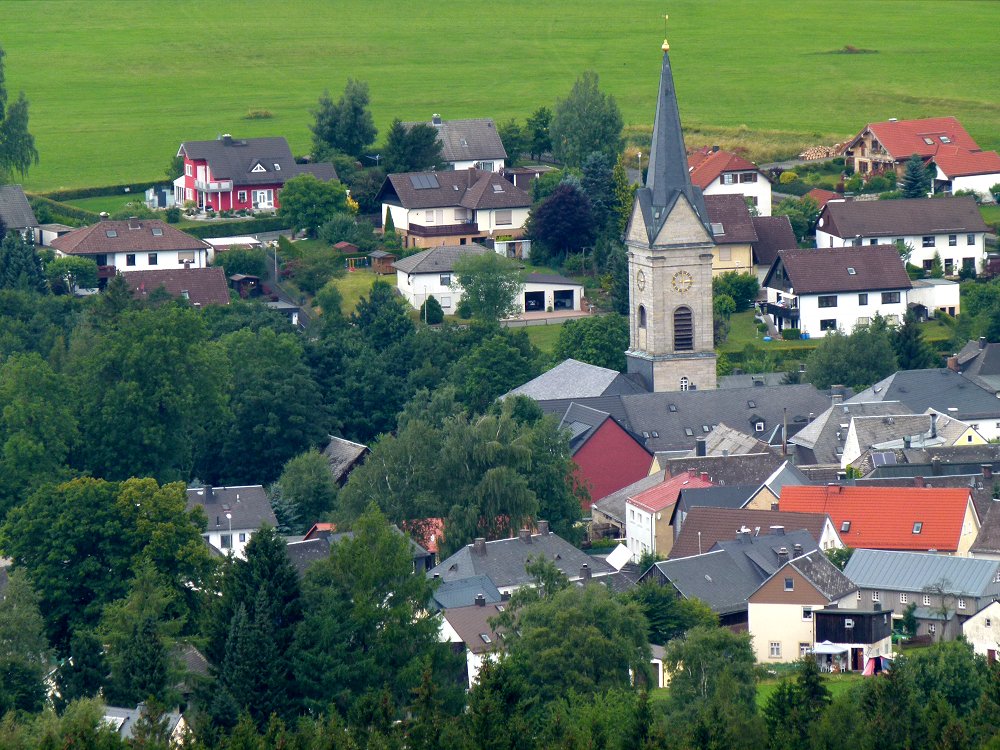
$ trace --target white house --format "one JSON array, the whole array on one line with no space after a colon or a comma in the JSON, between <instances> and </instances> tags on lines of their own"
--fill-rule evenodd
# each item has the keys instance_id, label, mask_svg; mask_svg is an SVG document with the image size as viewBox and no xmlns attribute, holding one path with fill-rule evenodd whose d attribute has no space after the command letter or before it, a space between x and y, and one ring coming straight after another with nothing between
<instances>
[{"instance_id":1,"label":"white house","mask_svg":"<svg viewBox=\"0 0 1000 750\"><path fill-rule=\"evenodd\" d=\"M441 144L443 161L448 168L455 170L466 170L471 168L498 173L502 171L507 157L507 153L500 138L493 120L486 118L476 119L442 120L441 115L434 113L429 124L438 131L438 140ZM419 123L407 122L404 126L411 127Z\"/></svg>"},{"instance_id":2,"label":"white house","mask_svg":"<svg viewBox=\"0 0 1000 750\"><path fill-rule=\"evenodd\" d=\"M985 258L985 235L987 228L974 199L968 196L950 198L873 201L830 201L822 210L817 222L816 235L816 248L830 248L848 245L868 245L904 243L912 250L908 262L929 271L935 252L941 256L945 275L957 275L963 267L979 271Z\"/></svg>"},{"instance_id":3,"label":"white house","mask_svg":"<svg viewBox=\"0 0 1000 750\"><path fill-rule=\"evenodd\" d=\"M63 234L51 240L50 245L58 256L79 256L92 258L98 266L98 276L102 283L117 273L145 270L192 268L206 268L209 262L209 244L158 220L129 219L120 221L104 221Z\"/></svg>"},{"instance_id":4,"label":"white house","mask_svg":"<svg viewBox=\"0 0 1000 750\"><path fill-rule=\"evenodd\" d=\"M638 562L643 555L651 553L663 558L670 554L676 536L671 523L680 493L684 489L704 488L713 486L706 475L690 471L667 479L661 483L627 498L625 504L625 528L626 544L633 562Z\"/></svg>"},{"instance_id":5,"label":"white house","mask_svg":"<svg viewBox=\"0 0 1000 750\"><path fill-rule=\"evenodd\" d=\"M868 323L877 314L898 325L905 315L911 283L895 246L888 244L862 247L850 246L816 250L802 249L780 251L765 279L766 313L772 316L777 329L795 328L812 336L825 336L828 331L840 330L850 333L856 325Z\"/></svg>"},{"instance_id":6,"label":"white house","mask_svg":"<svg viewBox=\"0 0 1000 750\"><path fill-rule=\"evenodd\" d=\"M988 202L994 201L990 188L994 185L1000 183L1000 155L995 151L969 151L956 146L941 147L932 159L936 171L935 184L935 192L945 191L953 193L961 191L972 191Z\"/></svg>"},{"instance_id":7,"label":"white house","mask_svg":"<svg viewBox=\"0 0 1000 750\"><path fill-rule=\"evenodd\" d=\"M725 194L738 194L750 199L760 216L770 216L772 208L772 185L766 175L753 163L735 154L720 150L718 146L702 148L688 155L688 162L691 180L694 185L700 188L705 196Z\"/></svg>"},{"instance_id":8,"label":"white house","mask_svg":"<svg viewBox=\"0 0 1000 750\"><path fill-rule=\"evenodd\" d=\"M246 545L263 524L276 527L277 521L264 489L261 485L223 487L206 486L187 490L187 511L200 506L208 520L206 530L202 535L211 546L227 554L231 552L237 557L244 558Z\"/></svg>"},{"instance_id":9,"label":"white house","mask_svg":"<svg viewBox=\"0 0 1000 750\"><path fill-rule=\"evenodd\" d=\"M984 607L971 617L962 623L962 633L965 638L973 647L976 653L986 657L990 663L996 662L1000 651L1000 601L993 601Z\"/></svg>"},{"instance_id":10,"label":"white house","mask_svg":"<svg viewBox=\"0 0 1000 750\"><path fill-rule=\"evenodd\" d=\"M397 277L397 289L412 307L419 309L428 296L434 296L447 314L455 313L464 292L453 276L454 265L462 256L486 254L494 251L474 243L466 245L445 245L432 248L393 262ZM550 310L580 310L584 285L562 276L546 274L527 274L519 298L520 312L536 312Z\"/></svg>"},{"instance_id":11,"label":"white house","mask_svg":"<svg viewBox=\"0 0 1000 750\"><path fill-rule=\"evenodd\" d=\"M384 222L390 215L395 231L403 237L404 247L426 248L441 245L463 245L488 239L517 239L523 235L531 204L530 196L497 173L475 169L465 169L458 171L426 172L388 175L376 199L382 205L381 214Z\"/></svg>"}]
</instances>

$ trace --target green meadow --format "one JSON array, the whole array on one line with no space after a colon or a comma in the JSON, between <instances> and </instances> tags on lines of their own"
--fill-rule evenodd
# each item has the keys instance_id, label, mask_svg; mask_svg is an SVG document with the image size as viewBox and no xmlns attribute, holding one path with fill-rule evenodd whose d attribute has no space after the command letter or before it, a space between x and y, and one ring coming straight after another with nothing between
<instances>
[{"instance_id":1,"label":"green meadow","mask_svg":"<svg viewBox=\"0 0 1000 750\"><path fill-rule=\"evenodd\" d=\"M376 124L384 132L393 118L427 119L436 111L446 118L481 116L521 118L565 95L582 70L596 69L603 89L615 95L638 149L653 118L665 9L672 15L667 28L682 114L691 144L743 145L756 158L788 157L804 145L842 141L870 120L956 114L984 148L1000 147L1000 79L993 72L1000 4L987 0L844 0L835 4L813 0L715 1L497 0L302 0L223 2L119 0L0 0L0 43L6 52L7 88L26 91L31 103L31 125L42 160L24 182L31 191L116 184L158 178L182 140L213 138L226 131L238 136L286 135L297 154L308 151L310 111L324 88L338 96L348 76L369 82ZM250 110L268 110L271 119L245 119Z\"/></svg>"}]
</instances>

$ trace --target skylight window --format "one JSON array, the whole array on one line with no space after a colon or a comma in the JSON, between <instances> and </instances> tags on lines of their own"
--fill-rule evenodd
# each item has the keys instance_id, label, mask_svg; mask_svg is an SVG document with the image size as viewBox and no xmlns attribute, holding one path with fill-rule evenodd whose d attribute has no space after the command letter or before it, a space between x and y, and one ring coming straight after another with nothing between
<instances>
[{"instance_id":1,"label":"skylight window","mask_svg":"<svg viewBox=\"0 0 1000 750\"><path fill-rule=\"evenodd\" d=\"M676 413L678 410L676 405L672 403L668 405L668 410L673 413Z\"/></svg>"},{"instance_id":2,"label":"skylight window","mask_svg":"<svg viewBox=\"0 0 1000 750\"><path fill-rule=\"evenodd\" d=\"M856 275L856 269L853 267L848 267L847 270L848 274L854 276L852 275Z\"/></svg>"},{"instance_id":3,"label":"skylight window","mask_svg":"<svg viewBox=\"0 0 1000 750\"><path fill-rule=\"evenodd\" d=\"M280 171L281 169L281 167L279 163L273 163L273 167L275 171Z\"/></svg>"},{"instance_id":4,"label":"skylight window","mask_svg":"<svg viewBox=\"0 0 1000 750\"><path fill-rule=\"evenodd\" d=\"M920 534L922 530L922 522L915 522L913 525L913 529L912 533L915 534Z\"/></svg>"},{"instance_id":5,"label":"skylight window","mask_svg":"<svg viewBox=\"0 0 1000 750\"><path fill-rule=\"evenodd\" d=\"M685 428L685 435L691 438L694 434L693 430L690 428Z\"/></svg>"},{"instance_id":6,"label":"skylight window","mask_svg":"<svg viewBox=\"0 0 1000 750\"><path fill-rule=\"evenodd\" d=\"M492 643L492 639L489 635L485 633L481 633L480 636L484 643L488 643L486 644Z\"/></svg>"},{"instance_id":7,"label":"skylight window","mask_svg":"<svg viewBox=\"0 0 1000 750\"><path fill-rule=\"evenodd\" d=\"M932 138L928 137L924 137L923 141L924 140L925 144L930 145L934 145L934 142Z\"/></svg>"},{"instance_id":8,"label":"skylight window","mask_svg":"<svg viewBox=\"0 0 1000 750\"><path fill-rule=\"evenodd\" d=\"M163 235L163 231L162 227L153 227L151 231L153 236L161 236Z\"/></svg>"},{"instance_id":9,"label":"skylight window","mask_svg":"<svg viewBox=\"0 0 1000 750\"><path fill-rule=\"evenodd\" d=\"M106 236L109 238L116 238L118 235L117 231L112 229L108 229L110 230L106 230Z\"/></svg>"},{"instance_id":10,"label":"skylight window","mask_svg":"<svg viewBox=\"0 0 1000 750\"><path fill-rule=\"evenodd\" d=\"M715 223L711 223L711 228L714 235L724 235L725 233L724 227L722 223Z\"/></svg>"},{"instance_id":11,"label":"skylight window","mask_svg":"<svg viewBox=\"0 0 1000 750\"><path fill-rule=\"evenodd\" d=\"M846 520L841 523L841 532L846 533L850 531L851 521Z\"/></svg>"},{"instance_id":12,"label":"skylight window","mask_svg":"<svg viewBox=\"0 0 1000 750\"><path fill-rule=\"evenodd\" d=\"M946 144L950 144L951 140L948 136L942 135L940 138L941 143Z\"/></svg>"},{"instance_id":13,"label":"skylight window","mask_svg":"<svg viewBox=\"0 0 1000 750\"><path fill-rule=\"evenodd\" d=\"M710 429L708 425L702 425L702 429L704 433L709 433L710 431Z\"/></svg>"},{"instance_id":14,"label":"skylight window","mask_svg":"<svg viewBox=\"0 0 1000 750\"><path fill-rule=\"evenodd\" d=\"M503 193L504 189L502 185L497 184L493 184L492 186L494 194L495 193Z\"/></svg>"},{"instance_id":15,"label":"skylight window","mask_svg":"<svg viewBox=\"0 0 1000 750\"><path fill-rule=\"evenodd\" d=\"M756 405L755 401L751 400L748 400L747 403L748 408L755 409Z\"/></svg>"}]
</instances>

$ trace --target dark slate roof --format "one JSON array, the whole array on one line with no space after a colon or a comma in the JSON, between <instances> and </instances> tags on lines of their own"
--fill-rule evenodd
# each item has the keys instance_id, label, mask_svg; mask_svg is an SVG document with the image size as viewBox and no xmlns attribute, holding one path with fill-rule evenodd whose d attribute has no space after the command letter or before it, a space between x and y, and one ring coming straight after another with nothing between
<instances>
[{"instance_id":1,"label":"dark slate roof","mask_svg":"<svg viewBox=\"0 0 1000 750\"><path fill-rule=\"evenodd\" d=\"M575 454L607 419L611 418L609 414L584 406L575 403L570 405L559 424L559 428L568 430L570 434L570 442L571 454Z\"/></svg>"},{"instance_id":2,"label":"dark slate roof","mask_svg":"<svg viewBox=\"0 0 1000 750\"><path fill-rule=\"evenodd\" d=\"M714 508L735 509L742 508L759 486L755 484L729 484L709 487L682 489L678 501L678 510L689 511L695 508Z\"/></svg>"},{"instance_id":3,"label":"dark slate roof","mask_svg":"<svg viewBox=\"0 0 1000 750\"><path fill-rule=\"evenodd\" d=\"M38 226L38 222L20 185L7 184L9 185L0 185L0 223L8 229L24 229Z\"/></svg>"},{"instance_id":4,"label":"dark slate roof","mask_svg":"<svg viewBox=\"0 0 1000 750\"><path fill-rule=\"evenodd\" d=\"M661 470L639 480L595 502L593 506L609 517L623 524L626 520L625 506L628 499L662 483L666 477L665 471Z\"/></svg>"},{"instance_id":5,"label":"dark slate roof","mask_svg":"<svg viewBox=\"0 0 1000 750\"><path fill-rule=\"evenodd\" d=\"M987 228L974 198L969 195L951 198L837 202L828 203L821 213L821 230L841 238L913 235L976 232L986 232Z\"/></svg>"},{"instance_id":6,"label":"dark slate roof","mask_svg":"<svg viewBox=\"0 0 1000 750\"><path fill-rule=\"evenodd\" d=\"M858 549L853 554L845 567L844 574L860 587L890 590L920 592L927 587L940 584L949 593L970 595L976 597L994 594L1000 595L1000 583L995 581L1000 565L1000 561L924 553Z\"/></svg>"},{"instance_id":7,"label":"dark slate roof","mask_svg":"<svg viewBox=\"0 0 1000 750\"><path fill-rule=\"evenodd\" d=\"M779 569L783 563L777 554L782 547L791 556L796 544L801 545L803 555L818 550L818 543L807 530L787 530L783 533L764 534L757 536L748 535L732 540L717 541L716 548L728 552L737 564L746 571L760 577L760 583Z\"/></svg>"},{"instance_id":8,"label":"dark slate roof","mask_svg":"<svg viewBox=\"0 0 1000 750\"><path fill-rule=\"evenodd\" d=\"M850 246L834 248L780 250L766 277L762 287L784 288L784 276L796 295L844 292L910 289L912 285L896 247L892 245Z\"/></svg>"},{"instance_id":9,"label":"dark slate roof","mask_svg":"<svg viewBox=\"0 0 1000 750\"><path fill-rule=\"evenodd\" d=\"M432 606L437 609L445 610L457 607L467 607L475 604L477 596L482 595L486 604L493 604L501 601L501 594L489 576L481 575L456 580L441 582L436 588L432 596Z\"/></svg>"},{"instance_id":10,"label":"dark slate roof","mask_svg":"<svg viewBox=\"0 0 1000 750\"><path fill-rule=\"evenodd\" d=\"M821 550L817 550L792 560L787 564L799 572L808 580L831 602L839 599L856 590L857 586L838 568L833 564Z\"/></svg>"},{"instance_id":11,"label":"dark slate roof","mask_svg":"<svg viewBox=\"0 0 1000 750\"><path fill-rule=\"evenodd\" d=\"M988 492L990 498L983 504L984 508L980 510L977 504L977 511L981 519L981 527L978 535L970 550L973 554L990 554L995 555L1000 554L1000 501L992 499L992 487Z\"/></svg>"},{"instance_id":12,"label":"dark slate roof","mask_svg":"<svg viewBox=\"0 0 1000 750\"><path fill-rule=\"evenodd\" d=\"M429 571L427 577L439 576L445 582L480 575L488 576L498 588L518 587L531 583L534 579L524 570L529 558L535 558L540 555L551 561L573 581L581 576L582 565L588 564L594 577L608 575L614 570L603 561L588 555L553 533L549 532L541 534L527 534L507 539L486 542L482 552L476 552L474 543L467 545Z\"/></svg>"},{"instance_id":13,"label":"dark slate roof","mask_svg":"<svg viewBox=\"0 0 1000 750\"><path fill-rule=\"evenodd\" d=\"M122 275L137 299L147 299L151 293L161 288L173 297L186 298L192 305L201 306L213 304L226 305L230 302L229 290L224 269L220 267L198 268L187 268L180 267L172 269L131 271Z\"/></svg>"},{"instance_id":14,"label":"dark slate roof","mask_svg":"<svg viewBox=\"0 0 1000 750\"><path fill-rule=\"evenodd\" d=\"M911 409L897 401L875 402L870 401L862 402L858 396L846 402L831 406L819 413L808 425L804 427L791 439L792 443L807 450L800 453L800 463L821 465L834 464L839 466L850 423L854 417L873 416L885 417L912 413Z\"/></svg>"},{"instance_id":15,"label":"dark slate roof","mask_svg":"<svg viewBox=\"0 0 1000 750\"><path fill-rule=\"evenodd\" d=\"M583 286L582 283L558 274L529 273L524 276L523 281L531 283L568 285L573 286Z\"/></svg>"},{"instance_id":16,"label":"dark slate roof","mask_svg":"<svg viewBox=\"0 0 1000 750\"><path fill-rule=\"evenodd\" d=\"M780 250L798 248L798 243L788 217L783 216L756 216L751 218L757 237L757 241L753 243L752 248L756 264L768 267L772 264Z\"/></svg>"},{"instance_id":17,"label":"dark slate roof","mask_svg":"<svg viewBox=\"0 0 1000 750\"><path fill-rule=\"evenodd\" d=\"M103 717L104 723L117 733L123 739L133 739L134 731L138 721L143 716L142 704L134 708L107 706L103 707ZM182 718L180 712L168 712L163 715L162 719L164 724L163 729L167 736L175 731Z\"/></svg>"},{"instance_id":18,"label":"dark slate roof","mask_svg":"<svg viewBox=\"0 0 1000 750\"><path fill-rule=\"evenodd\" d=\"M289 541L286 545L286 552L291 563L296 570L300 577L304 576L309 567L318 560L328 557L330 553L330 540L326 537L318 537L310 539Z\"/></svg>"},{"instance_id":19,"label":"dark slate roof","mask_svg":"<svg viewBox=\"0 0 1000 750\"><path fill-rule=\"evenodd\" d=\"M974 341L969 341L958 355L958 363L963 375L971 380L981 387L995 393L1000 391L1000 343L990 343Z\"/></svg>"},{"instance_id":20,"label":"dark slate roof","mask_svg":"<svg viewBox=\"0 0 1000 750\"><path fill-rule=\"evenodd\" d=\"M717 244L731 244L738 243L747 244L756 242L758 238L745 198L740 194L704 195L705 206L713 229L713 236ZM714 231L719 224L720 232Z\"/></svg>"},{"instance_id":21,"label":"dark slate roof","mask_svg":"<svg viewBox=\"0 0 1000 750\"><path fill-rule=\"evenodd\" d=\"M493 120L488 118L464 119L442 121L437 125L433 121L422 123L434 127L438 132L438 139L442 146L442 157L444 161L449 162L476 160L506 160L507 154L498 133ZM411 127L419 123L405 121L404 126Z\"/></svg>"},{"instance_id":22,"label":"dark slate roof","mask_svg":"<svg viewBox=\"0 0 1000 750\"><path fill-rule=\"evenodd\" d=\"M708 473L710 482L717 485L736 485L755 484L759 487L785 460L778 454L770 453L740 455L670 458L658 458L660 464L673 476L689 471Z\"/></svg>"},{"instance_id":23,"label":"dark slate roof","mask_svg":"<svg viewBox=\"0 0 1000 750\"><path fill-rule=\"evenodd\" d=\"M523 395L540 402L557 400L582 399L603 396L614 396L626 394L644 393L645 389L629 377L617 371L586 363L573 359L566 359L551 369L522 385L513 389L504 396ZM563 414L570 404L556 405L548 410L541 404L544 410L554 413L559 412L560 406ZM597 405L587 403L586 405L599 409Z\"/></svg>"},{"instance_id":24,"label":"dark slate roof","mask_svg":"<svg viewBox=\"0 0 1000 750\"><path fill-rule=\"evenodd\" d=\"M67 254L102 254L119 252L201 250L206 250L210 246L203 241L185 233L162 221L146 219L116 221L101 221L89 226L80 228L52 240L51 247Z\"/></svg>"},{"instance_id":25,"label":"dark slate roof","mask_svg":"<svg viewBox=\"0 0 1000 750\"><path fill-rule=\"evenodd\" d=\"M960 420L1000 418L1000 399L961 375L946 368L900 371L884 379L850 399L848 403L864 401L900 401L916 413L922 413L931 408Z\"/></svg>"},{"instance_id":26,"label":"dark slate roof","mask_svg":"<svg viewBox=\"0 0 1000 750\"><path fill-rule=\"evenodd\" d=\"M369 451L368 446L331 435L328 443L322 452L328 461L335 481L342 485L349 473Z\"/></svg>"},{"instance_id":27,"label":"dark slate roof","mask_svg":"<svg viewBox=\"0 0 1000 750\"><path fill-rule=\"evenodd\" d=\"M230 179L237 185L254 185L282 183L303 173L310 173L324 180L338 180L334 165L325 163L299 165L295 162L286 139L282 137L239 139L221 137L215 140L201 141L186 141L179 146L178 155L185 155L192 160L203 160L208 163L213 179L223 180ZM251 171L259 164L264 171Z\"/></svg>"},{"instance_id":28,"label":"dark slate roof","mask_svg":"<svg viewBox=\"0 0 1000 750\"><path fill-rule=\"evenodd\" d=\"M471 255L483 255L493 251L476 243L471 243L463 246L453 245L438 246L392 262L394 268L407 274L434 273L448 273L452 271L456 262L463 257Z\"/></svg>"},{"instance_id":29,"label":"dark slate roof","mask_svg":"<svg viewBox=\"0 0 1000 750\"><path fill-rule=\"evenodd\" d=\"M689 509L669 555L670 559L699 554L699 544L702 551L711 549L719 541L735 539L741 528L749 528L754 535L768 534L773 526L782 526L787 530L806 530L818 544L827 518L826 514L799 513L726 507L694 507Z\"/></svg>"},{"instance_id":30,"label":"dark slate roof","mask_svg":"<svg viewBox=\"0 0 1000 750\"><path fill-rule=\"evenodd\" d=\"M532 202L528 193L512 184L497 173L470 169L451 171L389 174L376 197L377 202L396 203L408 209L459 207L471 209L499 209L528 208ZM413 183L425 178L438 186L419 188Z\"/></svg>"},{"instance_id":31,"label":"dark slate roof","mask_svg":"<svg viewBox=\"0 0 1000 750\"><path fill-rule=\"evenodd\" d=\"M187 510L202 506L208 519L206 531L239 530L255 530L266 524L273 527L278 525L269 500L262 485L222 487L209 488L212 494L206 499L206 487L187 489ZM231 521L225 517L227 512L232 515Z\"/></svg>"}]
</instances>

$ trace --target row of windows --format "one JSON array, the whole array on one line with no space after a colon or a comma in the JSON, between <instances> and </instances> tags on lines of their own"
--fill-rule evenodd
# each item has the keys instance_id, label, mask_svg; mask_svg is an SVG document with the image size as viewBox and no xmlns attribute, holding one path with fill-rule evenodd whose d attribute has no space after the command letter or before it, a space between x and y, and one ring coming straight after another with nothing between
<instances>
[{"instance_id":1,"label":"row of windows","mask_svg":"<svg viewBox=\"0 0 1000 750\"><path fill-rule=\"evenodd\" d=\"M220 544L220 549L232 549L232 535L227 533L221 535ZM246 543L247 534L241 531L238 535L239 543Z\"/></svg>"},{"instance_id":2,"label":"row of windows","mask_svg":"<svg viewBox=\"0 0 1000 750\"><path fill-rule=\"evenodd\" d=\"M956 259L948 258L942 259L944 273L947 275L953 275L956 263ZM969 270L975 270L975 258L960 258L962 269ZM932 270L933 263L933 259L922 261L923 268L926 272Z\"/></svg>"},{"instance_id":3,"label":"row of windows","mask_svg":"<svg viewBox=\"0 0 1000 750\"><path fill-rule=\"evenodd\" d=\"M958 610L965 610L967 606L966 598L960 597L957 599L956 606ZM899 604L909 604L908 593L904 592L899 592ZM871 591L871 598L872 602L881 602L881 591ZM922 597L922 606L926 607L931 606L931 596L925 593ZM859 590L857 594L857 599L862 600L862 592Z\"/></svg>"},{"instance_id":4,"label":"row of windows","mask_svg":"<svg viewBox=\"0 0 1000 750\"><path fill-rule=\"evenodd\" d=\"M925 248L932 248L936 246L937 236L932 235L930 236L922 236L922 246ZM950 234L948 237L948 247L954 247L958 245L958 234ZM966 244L970 246L975 244L975 233L968 233L966 236Z\"/></svg>"},{"instance_id":5,"label":"row of windows","mask_svg":"<svg viewBox=\"0 0 1000 750\"><path fill-rule=\"evenodd\" d=\"M838 306L838 295L820 295L818 298L818 308L832 308ZM881 292L881 298L882 304L898 304L901 299L900 292L896 291L894 292ZM867 306L869 302L869 293L858 293L858 306Z\"/></svg>"},{"instance_id":6,"label":"row of windows","mask_svg":"<svg viewBox=\"0 0 1000 750\"><path fill-rule=\"evenodd\" d=\"M195 251L181 251L177 253L179 264L190 263L195 263ZM158 265L158 254L154 252L146 253L147 257L147 265L154 266ZM137 261L137 254L133 253L129 253L125 255L126 261L126 266L135 266Z\"/></svg>"},{"instance_id":7,"label":"row of windows","mask_svg":"<svg viewBox=\"0 0 1000 750\"><path fill-rule=\"evenodd\" d=\"M782 646L781 642L771 641L769 644L769 658L776 659L780 659L782 656ZM799 657L803 657L809 655L813 649L809 643L800 643L798 644L799 648Z\"/></svg>"},{"instance_id":8,"label":"row of windows","mask_svg":"<svg viewBox=\"0 0 1000 750\"><path fill-rule=\"evenodd\" d=\"M727 185L739 183L753 183L757 181L757 172L744 172L742 173L725 173L720 176L721 183Z\"/></svg>"}]
</instances>

